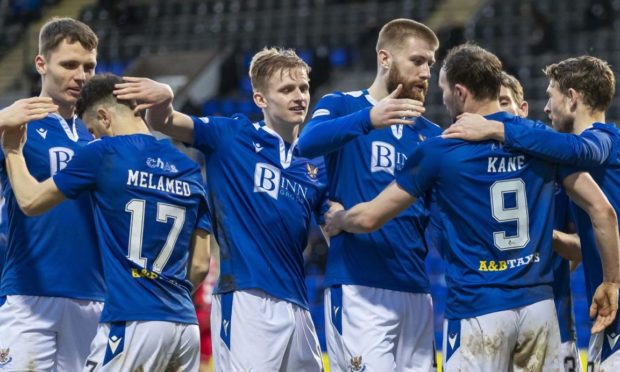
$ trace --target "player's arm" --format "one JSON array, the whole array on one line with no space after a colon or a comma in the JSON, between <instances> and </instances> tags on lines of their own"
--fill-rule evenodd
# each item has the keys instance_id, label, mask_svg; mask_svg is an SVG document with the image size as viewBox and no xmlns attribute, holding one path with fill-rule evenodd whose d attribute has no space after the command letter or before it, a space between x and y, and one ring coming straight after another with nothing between
<instances>
[{"instance_id":1,"label":"player's arm","mask_svg":"<svg viewBox=\"0 0 620 372\"><path fill-rule=\"evenodd\" d=\"M24 214L31 216L40 214L50 209L65 200L65 196L59 190L51 177L41 183L31 175L27 167L25 159L23 155L23 146L26 140L26 126L19 128L5 130L3 136L3 149L5 153L5 158L7 173L12 186L13 192L18 203Z\"/></svg>"},{"instance_id":2,"label":"player's arm","mask_svg":"<svg viewBox=\"0 0 620 372\"><path fill-rule=\"evenodd\" d=\"M146 110L146 121L152 128L180 141L187 143L193 143L194 135L194 125L193 121L189 116L174 110L172 104L174 95L170 86L147 78L131 77L123 77L125 82L115 86L114 94L118 99L125 100L134 100L138 102L134 110L138 114L141 110Z\"/></svg>"},{"instance_id":3,"label":"player's arm","mask_svg":"<svg viewBox=\"0 0 620 372\"><path fill-rule=\"evenodd\" d=\"M606 159L610 156L612 143L608 133L598 130L590 130L578 135L567 133L559 133L537 121L534 126L525 125L519 120L505 123L490 121L479 115L473 114L463 114L453 125L444 132L443 137L448 138L458 138L471 141L477 141L492 139L504 142L506 148L520 151L550 161L563 164L586 167L597 166L604 163Z\"/></svg>"},{"instance_id":4,"label":"player's arm","mask_svg":"<svg viewBox=\"0 0 620 372\"><path fill-rule=\"evenodd\" d=\"M603 273L603 283L597 288L592 300L592 304L590 308L590 317L598 316L592 328L593 333L601 331L614 321L618 307L618 292L620 281L620 262L618 225L616 213L604 194L589 174L584 172L576 172L564 178L563 185L570 198L590 216L596 241L601 257Z\"/></svg>"},{"instance_id":5,"label":"player's arm","mask_svg":"<svg viewBox=\"0 0 620 372\"><path fill-rule=\"evenodd\" d=\"M188 272L188 278L193 286L193 290L194 292L205 279L209 271L210 257L210 235L208 231L198 228L193 232L190 248L191 259L190 260L190 266Z\"/></svg>"},{"instance_id":6,"label":"player's arm","mask_svg":"<svg viewBox=\"0 0 620 372\"><path fill-rule=\"evenodd\" d=\"M51 97L32 97L15 101L14 103L0 111L0 128L15 127L25 124L31 121L39 120L45 118L50 113L58 111L58 106L53 103Z\"/></svg>"},{"instance_id":7,"label":"player's arm","mask_svg":"<svg viewBox=\"0 0 620 372\"><path fill-rule=\"evenodd\" d=\"M394 181L383 190L379 195L369 202L360 203L348 210L342 210L340 205L336 203L331 205L330 209L325 216L326 224L326 229L329 234L333 235L339 231L345 231L351 233L368 233L376 230L380 228L388 221L395 217L416 201L416 198L403 189Z\"/></svg>"},{"instance_id":8,"label":"player's arm","mask_svg":"<svg viewBox=\"0 0 620 372\"><path fill-rule=\"evenodd\" d=\"M578 235L574 233L567 233L557 230L553 230L553 248L556 253L562 257L573 262L579 262L582 260L580 239Z\"/></svg>"},{"instance_id":9,"label":"player's arm","mask_svg":"<svg viewBox=\"0 0 620 372\"><path fill-rule=\"evenodd\" d=\"M340 106L344 104L342 97L334 95L328 95L322 98L315 108L312 119L306 124L299 138L296 148L301 156L312 158L324 155L337 150L350 141L376 128L382 128L393 125L400 124L409 125L413 124L412 118L419 117L425 111L422 102L410 99L397 98L403 89L400 84L391 94L380 101L373 107L366 108L353 113L341 116L338 112Z\"/></svg>"}]
</instances>

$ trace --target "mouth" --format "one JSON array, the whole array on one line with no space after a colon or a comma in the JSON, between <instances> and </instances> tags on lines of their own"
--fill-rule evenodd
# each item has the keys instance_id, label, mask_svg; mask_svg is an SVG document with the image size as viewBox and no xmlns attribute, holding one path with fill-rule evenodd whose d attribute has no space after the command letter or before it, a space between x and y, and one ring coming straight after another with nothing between
<instances>
[{"instance_id":1,"label":"mouth","mask_svg":"<svg viewBox=\"0 0 620 372\"><path fill-rule=\"evenodd\" d=\"M288 109L291 111L295 113L296 114L304 114L306 111L306 107L304 106L300 106L294 106Z\"/></svg>"},{"instance_id":2,"label":"mouth","mask_svg":"<svg viewBox=\"0 0 620 372\"><path fill-rule=\"evenodd\" d=\"M75 96L79 96L80 92L80 88L76 88L72 87L70 88L67 89L67 90L70 94Z\"/></svg>"}]
</instances>

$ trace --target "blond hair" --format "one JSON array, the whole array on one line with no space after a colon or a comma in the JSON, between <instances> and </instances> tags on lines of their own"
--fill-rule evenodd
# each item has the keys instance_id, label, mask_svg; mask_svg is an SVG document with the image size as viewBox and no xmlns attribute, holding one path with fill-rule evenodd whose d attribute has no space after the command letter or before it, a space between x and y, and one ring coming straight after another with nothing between
<instances>
[{"instance_id":1,"label":"blond hair","mask_svg":"<svg viewBox=\"0 0 620 372\"><path fill-rule=\"evenodd\" d=\"M261 90L265 88L267 82L275 73L299 69L304 69L308 75L311 69L295 52L293 49L273 48L265 48L253 56L249 70L249 74L252 86L254 90Z\"/></svg>"},{"instance_id":2,"label":"blond hair","mask_svg":"<svg viewBox=\"0 0 620 372\"><path fill-rule=\"evenodd\" d=\"M376 49L377 53L382 49L388 50L394 48L399 48L408 38L412 37L421 39L427 42L435 49L439 47L439 40L433 31L425 25L419 22L410 19L400 18L386 23L382 28L379 33Z\"/></svg>"}]
</instances>

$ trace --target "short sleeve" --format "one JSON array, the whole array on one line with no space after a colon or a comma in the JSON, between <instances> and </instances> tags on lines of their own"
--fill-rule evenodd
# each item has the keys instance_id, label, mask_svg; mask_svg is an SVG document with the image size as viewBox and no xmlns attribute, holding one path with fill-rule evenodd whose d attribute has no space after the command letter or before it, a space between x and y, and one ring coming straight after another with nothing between
<instances>
[{"instance_id":1,"label":"short sleeve","mask_svg":"<svg viewBox=\"0 0 620 372\"><path fill-rule=\"evenodd\" d=\"M441 157L441 153L437 150L438 146L443 139L438 138L434 138L425 142L416 149L408 159L403 168L396 176L396 181L399 186L411 195L415 197L422 197L434 184L440 168Z\"/></svg>"},{"instance_id":2,"label":"short sleeve","mask_svg":"<svg viewBox=\"0 0 620 372\"><path fill-rule=\"evenodd\" d=\"M52 177L58 189L69 199L74 199L78 197L80 193L86 190L94 189L96 182L96 178L104 156L105 150L105 144L103 140L95 140L78 150L66 167Z\"/></svg>"}]
</instances>

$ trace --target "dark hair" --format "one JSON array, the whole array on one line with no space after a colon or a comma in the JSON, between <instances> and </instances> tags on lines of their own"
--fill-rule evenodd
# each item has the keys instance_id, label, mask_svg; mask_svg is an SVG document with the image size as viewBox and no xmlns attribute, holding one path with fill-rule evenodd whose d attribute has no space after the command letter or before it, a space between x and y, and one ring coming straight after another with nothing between
<instances>
[{"instance_id":1,"label":"dark hair","mask_svg":"<svg viewBox=\"0 0 620 372\"><path fill-rule=\"evenodd\" d=\"M106 99L110 99L119 104L125 105L131 109L135 106L132 101L122 100L118 100L114 97L113 92L115 88L115 84L123 83L123 79L118 76L111 74L101 74L95 76L85 83L81 90L75 106L76 113L79 118L82 118L85 112L99 102Z\"/></svg>"},{"instance_id":2,"label":"dark hair","mask_svg":"<svg viewBox=\"0 0 620 372\"><path fill-rule=\"evenodd\" d=\"M78 42L86 49L90 51L96 49L98 45L98 39L96 35L90 27L82 22L71 18L64 18L54 17L49 20L41 27L39 35L39 54L43 55L47 57L48 53L56 48L62 41L66 39L68 43Z\"/></svg>"},{"instance_id":3,"label":"dark hair","mask_svg":"<svg viewBox=\"0 0 620 372\"><path fill-rule=\"evenodd\" d=\"M497 99L501 88L502 76L502 63L494 54L472 43L466 43L452 48L448 53L443 63L443 67L448 83L452 88L456 84L460 84L464 86L471 92L475 99Z\"/></svg>"},{"instance_id":4,"label":"dark hair","mask_svg":"<svg viewBox=\"0 0 620 372\"><path fill-rule=\"evenodd\" d=\"M592 56L581 56L579 57L566 59L558 63L547 66L543 71L548 78L557 82L560 90L563 94L567 94L570 87L583 95L583 100L586 105L597 111L606 111L613 99L615 94L615 79L614 74L607 62Z\"/></svg>"}]
</instances>

